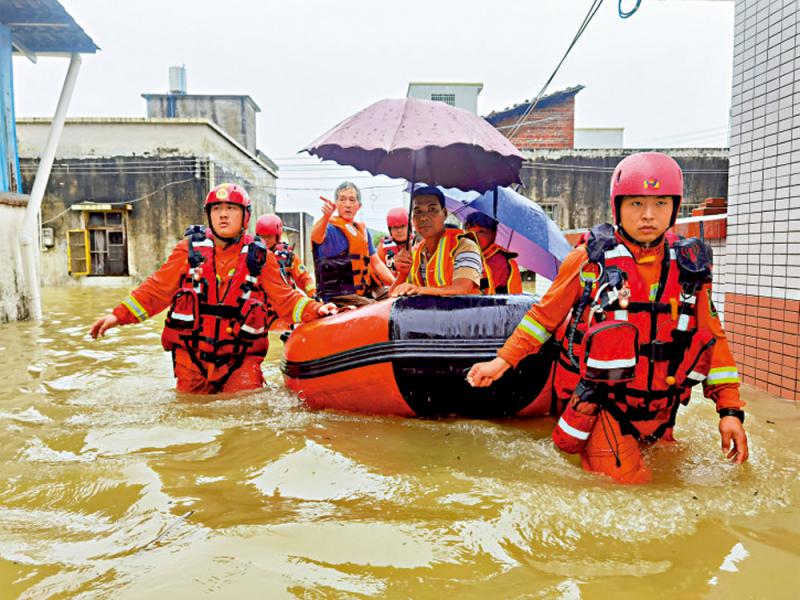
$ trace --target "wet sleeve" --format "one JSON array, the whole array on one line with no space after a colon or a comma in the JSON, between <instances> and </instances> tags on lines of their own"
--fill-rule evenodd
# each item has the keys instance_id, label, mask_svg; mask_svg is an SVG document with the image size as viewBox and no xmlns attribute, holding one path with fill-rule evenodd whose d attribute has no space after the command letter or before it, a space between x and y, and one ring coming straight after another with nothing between
<instances>
[{"instance_id":1,"label":"wet sleeve","mask_svg":"<svg viewBox=\"0 0 800 600\"><path fill-rule=\"evenodd\" d=\"M298 287L304 291L307 295L312 296L316 294L316 287L314 279L300 259L297 255L293 255L292 275Z\"/></svg>"},{"instance_id":2,"label":"wet sleeve","mask_svg":"<svg viewBox=\"0 0 800 600\"><path fill-rule=\"evenodd\" d=\"M113 314L119 319L121 325L139 322L159 313L170 305L175 294L180 286L181 277L188 271L188 240L182 240L173 250L170 256L160 269L151 275L120 304L113 310Z\"/></svg>"},{"instance_id":3,"label":"wet sleeve","mask_svg":"<svg viewBox=\"0 0 800 600\"><path fill-rule=\"evenodd\" d=\"M309 298L297 290L288 286L281 276L278 261L273 253L269 253L261 274L259 280L263 288L267 293L268 301L280 317L290 319L295 323L306 322L319 318L318 311L322 304Z\"/></svg>"},{"instance_id":4,"label":"wet sleeve","mask_svg":"<svg viewBox=\"0 0 800 600\"><path fill-rule=\"evenodd\" d=\"M579 274L581 267L587 258L585 247L579 247L569 253L562 264L556 277L551 286L540 302L531 307L504 345L498 352L498 356L515 367L525 356L537 352L565 320L581 292L581 284Z\"/></svg>"},{"instance_id":5,"label":"wet sleeve","mask_svg":"<svg viewBox=\"0 0 800 600\"><path fill-rule=\"evenodd\" d=\"M479 288L483 266L480 249L477 243L468 238L461 238L453 254L454 265L453 276L453 280L462 278L469 279Z\"/></svg>"},{"instance_id":6,"label":"wet sleeve","mask_svg":"<svg viewBox=\"0 0 800 600\"><path fill-rule=\"evenodd\" d=\"M724 408L742 408L746 403L740 399L739 391L740 381L738 371L724 331L713 303L711 283L703 286L697 295L697 316L698 328L708 328L716 339L716 343L713 347L712 354L711 366L708 376L703 384L704 395L715 402L717 410Z\"/></svg>"}]
</instances>

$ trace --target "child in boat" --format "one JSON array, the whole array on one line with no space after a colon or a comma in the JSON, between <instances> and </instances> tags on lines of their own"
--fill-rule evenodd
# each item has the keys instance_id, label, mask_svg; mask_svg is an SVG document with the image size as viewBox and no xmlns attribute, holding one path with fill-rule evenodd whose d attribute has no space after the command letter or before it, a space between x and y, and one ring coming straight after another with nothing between
<instances>
[{"instance_id":1,"label":"child in boat","mask_svg":"<svg viewBox=\"0 0 800 600\"><path fill-rule=\"evenodd\" d=\"M471 386L488 387L528 354L538 352L556 333L561 352L554 368L552 387L559 403L566 407L552 437L561 450L579 453L584 469L605 473L621 482L644 483L652 476L641 455L641 447L661 439L671 440L677 407L689 400L692 385L702 382L705 396L716 402L722 450L737 464L749 458L737 369L712 300L710 252L699 239L682 240L668 232L676 218L683 193L683 171L671 157L658 152L633 154L619 163L612 176L610 201L615 225L600 225L591 231L587 239L567 256L552 286L539 304L532 307L492 361L475 364L466 376Z\"/></svg>"}]
</instances>

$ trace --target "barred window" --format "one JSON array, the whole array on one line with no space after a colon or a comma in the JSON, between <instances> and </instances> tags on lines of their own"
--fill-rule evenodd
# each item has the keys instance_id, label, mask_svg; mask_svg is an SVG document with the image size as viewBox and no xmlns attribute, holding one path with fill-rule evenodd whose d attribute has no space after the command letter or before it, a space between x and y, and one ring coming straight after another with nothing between
<instances>
[{"instance_id":1,"label":"barred window","mask_svg":"<svg viewBox=\"0 0 800 600\"><path fill-rule=\"evenodd\" d=\"M559 218L560 214L559 205L556 203L541 203L540 206L547 216L551 219L557 224L559 223Z\"/></svg>"},{"instance_id":2,"label":"barred window","mask_svg":"<svg viewBox=\"0 0 800 600\"><path fill-rule=\"evenodd\" d=\"M431 101L438 101L443 102L451 106L455 106L455 94L445 93L431 93Z\"/></svg>"}]
</instances>

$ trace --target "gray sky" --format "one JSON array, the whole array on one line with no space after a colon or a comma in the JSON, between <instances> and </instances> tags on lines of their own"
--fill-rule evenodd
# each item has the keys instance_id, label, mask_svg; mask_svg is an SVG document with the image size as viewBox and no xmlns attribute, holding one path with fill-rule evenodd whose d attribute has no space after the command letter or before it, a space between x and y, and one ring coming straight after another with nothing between
<instances>
[{"instance_id":1,"label":"gray sky","mask_svg":"<svg viewBox=\"0 0 800 600\"><path fill-rule=\"evenodd\" d=\"M317 216L319 189L332 189L348 171L297 159L296 151L340 120L379 99L404 96L409 81L483 81L478 110L484 115L534 96L555 67L592 2L588 0L280 0L172 0L125 2L102 0L60 0L65 7L102 49L96 56L85 56L69 116L146 116L142 92L166 92L168 66L186 64L189 93L250 94L262 110L258 118L258 146L281 165L279 210L305 209ZM576 98L576 127L624 127L626 147L724 146L730 106L734 2L721 1L644 0L638 12L626 21L617 16L617 0L606 1L567 59L548 91L579 84L587 86ZM41 58L36 65L23 58L14 59L17 116L52 116L68 60ZM398 186L388 179L348 175L365 188L362 216L372 227L380 227L386 210L399 201Z\"/></svg>"}]
</instances>

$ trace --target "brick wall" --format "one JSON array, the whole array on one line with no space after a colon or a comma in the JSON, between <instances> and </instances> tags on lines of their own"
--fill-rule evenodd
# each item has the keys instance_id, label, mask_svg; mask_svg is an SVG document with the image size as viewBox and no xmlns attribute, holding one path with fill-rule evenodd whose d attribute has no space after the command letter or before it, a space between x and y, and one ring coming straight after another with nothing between
<instances>
[{"instance_id":1,"label":"brick wall","mask_svg":"<svg viewBox=\"0 0 800 600\"><path fill-rule=\"evenodd\" d=\"M796 70L797 26L800 10L798 3L781 0L736 0L735 17L729 192L726 304L726 326L743 381L784 398L800 400L800 386L797 373L800 354L800 207L793 198L792 188L800 183L800 94L795 92L800 70Z\"/></svg>"},{"instance_id":2,"label":"brick wall","mask_svg":"<svg viewBox=\"0 0 800 600\"><path fill-rule=\"evenodd\" d=\"M541 148L559 149L574 148L574 127L575 95L547 107L536 109L526 117L524 122L516 131L510 139L513 144L521 150L527 150ZM512 132L519 118L517 115L495 123L495 127L502 133L507 136Z\"/></svg>"}]
</instances>

